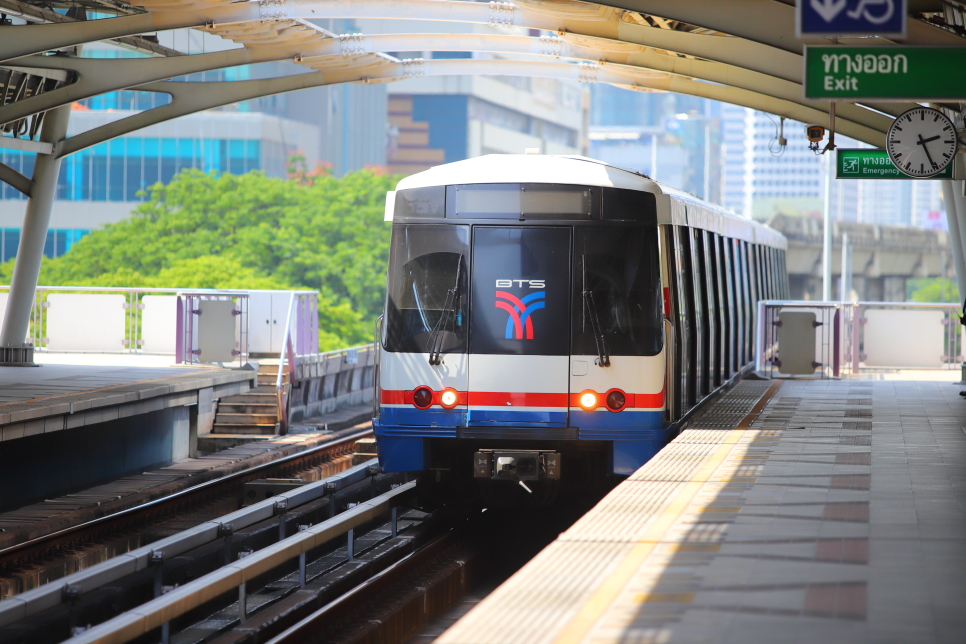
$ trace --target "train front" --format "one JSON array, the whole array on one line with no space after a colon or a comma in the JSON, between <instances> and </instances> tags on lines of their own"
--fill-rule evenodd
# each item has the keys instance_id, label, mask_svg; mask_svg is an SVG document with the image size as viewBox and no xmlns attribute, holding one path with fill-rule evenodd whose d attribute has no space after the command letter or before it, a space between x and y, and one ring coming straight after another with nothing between
<instances>
[{"instance_id":1,"label":"train front","mask_svg":"<svg viewBox=\"0 0 966 644\"><path fill-rule=\"evenodd\" d=\"M388 203L393 223L386 307L381 329L375 428L383 470L424 472L423 478L452 491L473 482L491 492L525 489L534 498L554 496L559 477L585 480L633 472L666 443L663 331L655 194L635 188L645 180L608 167L574 159L504 155L449 164L403 180ZM557 179L562 183L511 181L535 176ZM614 187L615 177L632 187Z\"/></svg>"}]
</instances>

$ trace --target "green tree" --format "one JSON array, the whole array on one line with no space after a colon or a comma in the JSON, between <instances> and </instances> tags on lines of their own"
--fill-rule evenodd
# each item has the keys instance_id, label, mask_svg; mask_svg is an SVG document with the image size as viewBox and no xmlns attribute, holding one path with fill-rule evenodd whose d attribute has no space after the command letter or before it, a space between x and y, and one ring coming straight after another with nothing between
<instances>
[{"instance_id":1,"label":"green tree","mask_svg":"<svg viewBox=\"0 0 966 644\"><path fill-rule=\"evenodd\" d=\"M930 303L941 302L962 304L956 282L948 279L944 281L938 278L919 278L907 280L907 299L916 302L925 302Z\"/></svg>"},{"instance_id":2,"label":"green tree","mask_svg":"<svg viewBox=\"0 0 966 644\"><path fill-rule=\"evenodd\" d=\"M300 171L295 181L267 177L258 171L242 175L215 175L186 169L166 185L156 184L128 219L98 230L80 240L64 256L43 262L40 283L47 285L131 286L183 288L225 288L310 289L320 291L320 341L326 350L370 340L373 321L383 306L390 225L382 220L386 193L400 177L366 169L336 178L322 171L308 175ZM0 266L1 277L10 282L13 261Z\"/></svg>"}]
</instances>

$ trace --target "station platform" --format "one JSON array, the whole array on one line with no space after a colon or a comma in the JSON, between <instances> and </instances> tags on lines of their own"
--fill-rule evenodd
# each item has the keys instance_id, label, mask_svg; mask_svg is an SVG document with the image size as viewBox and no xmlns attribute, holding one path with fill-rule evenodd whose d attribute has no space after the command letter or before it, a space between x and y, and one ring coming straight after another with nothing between
<instances>
[{"instance_id":1,"label":"station platform","mask_svg":"<svg viewBox=\"0 0 966 644\"><path fill-rule=\"evenodd\" d=\"M610 493L597 506L436 640L446 644L573 643L875 643L962 642L966 629L966 402L950 382L889 380L843 380L744 381L720 398L658 455Z\"/></svg>"},{"instance_id":2,"label":"station platform","mask_svg":"<svg viewBox=\"0 0 966 644\"><path fill-rule=\"evenodd\" d=\"M90 354L36 354L41 367L0 367L0 441L4 442L46 433L90 425L135 415L198 402L199 391L210 389L212 398L248 391L255 374L248 370L213 368L198 368L174 366L171 356L110 356Z\"/></svg>"}]
</instances>

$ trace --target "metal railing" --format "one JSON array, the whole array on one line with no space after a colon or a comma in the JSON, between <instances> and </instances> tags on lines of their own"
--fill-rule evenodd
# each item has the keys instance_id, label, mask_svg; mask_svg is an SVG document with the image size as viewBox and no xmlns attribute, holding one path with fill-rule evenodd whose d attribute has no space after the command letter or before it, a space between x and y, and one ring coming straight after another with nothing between
<instances>
[{"instance_id":1,"label":"metal railing","mask_svg":"<svg viewBox=\"0 0 966 644\"><path fill-rule=\"evenodd\" d=\"M250 327L250 316L273 318L272 303L282 297L289 310L286 333L297 354L318 353L318 314L317 291L285 291L110 287L81 286L39 286L35 294L26 341L36 352L162 355L175 355L179 362L192 363L211 362L201 357L206 347L196 346L203 328L210 333L208 346L217 345L223 358L215 361L221 363L238 361L242 363L250 357L284 352L284 343L278 348L279 338L270 325L258 325L257 334ZM200 313L206 302L219 301L234 301L235 307L210 307L211 313L203 320ZM0 316L10 287L0 286ZM234 333L233 347L226 347L228 334ZM226 317L230 313L235 323L229 324Z\"/></svg>"},{"instance_id":2,"label":"metal railing","mask_svg":"<svg viewBox=\"0 0 966 644\"><path fill-rule=\"evenodd\" d=\"M912 369L955 370L963 360L963 341L960 320L961 308L958 304L901 302L827 302L763 300L758 303L758 324L756 329L755 368L760 375L772 378L808 377L815 378L835 378L877 369Z\"/></svg>"},{"instance_id":3,"label":"metal railing","mask_svg":"<svg viewBox=\"0 0 966 644\"><path fill-rule=\"evenodd\" d=\"M239 618L243 622L247 615L246 607L247 583L295 559L299 559L300 581L304 579L305 554L344 535L351 535L351 531L382 516L390 514L394 526L398 508L415 494L415 481L401 485L385 494L365 502L315 526L311 526L289 537L172 590L142 605L83 632L71 640L74 644L119 643L129 641L164 626L173 620L221 595L237 590L239 601Z\"/></svg>"}]
</instances>

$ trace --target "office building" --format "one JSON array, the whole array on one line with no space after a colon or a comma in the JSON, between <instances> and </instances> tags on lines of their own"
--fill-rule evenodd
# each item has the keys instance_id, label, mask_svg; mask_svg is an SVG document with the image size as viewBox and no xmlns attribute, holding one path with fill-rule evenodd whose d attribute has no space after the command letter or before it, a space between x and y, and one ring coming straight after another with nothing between
<instances>
[{"instance_id":1,"label":"office building","mask_svg":"<svg viewBox=\"0 0 966 644\"><path fill-rule=\"evenodd\" d=\"M386 99L385 86L346 86L314 88L290 94L266 97L190 115L139 130L70 155L63 160L45 253L49 257L60 256L89 231L125 218L144 199L146 190L157 182L168 183L179 171L191 167L205 172L242 174L256 169L271 177L284 177L290 154L303 154L309 170L321 163L337 175L367 166L385 166L386 141ZM120 91L74 103L68 129L68 137L167 103L168 95L139 91ZM0 186L0 262L15 257L27 201L25 196L5 183ZM194 75L190 81L234 81L304 72L304 68L285 62L231 68ZM211 52L236 46L231 42L196 30L179 30L159 34L160 44L189 53ZM4 147L0 139L0 161L28 177L33 173L34 153ZM92 43L83 48L83 56L93 58L129 58L143 55L105 43Z\"/></svg>"}]
</instances>

